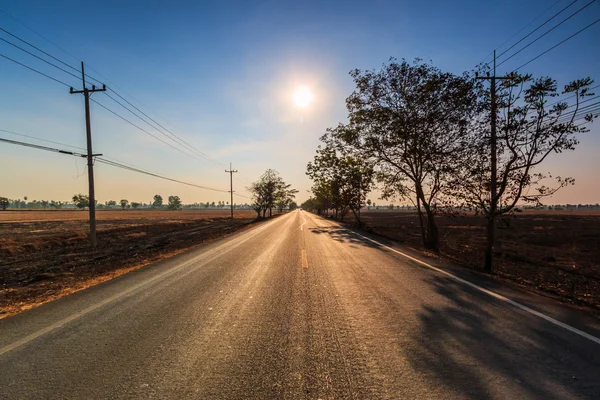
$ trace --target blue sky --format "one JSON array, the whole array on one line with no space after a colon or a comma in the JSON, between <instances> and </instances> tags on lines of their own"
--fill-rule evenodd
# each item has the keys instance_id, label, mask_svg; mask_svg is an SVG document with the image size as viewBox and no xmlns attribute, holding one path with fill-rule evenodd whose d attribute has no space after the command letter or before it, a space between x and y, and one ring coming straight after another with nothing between
<instances>
[{"instance_id":1,"label":"blue sky","mask_svg":"<svg viewBox=\"0 0 600 400\"><path fill-rule=\"evenodd\" d=\"M245 180L254 180L267 168L277 169L285 179L301 190L299 200L307 199L310 182L303 172L326 128L346 120L345 99L354 90L348 72L353 69L379 68L390 56L409 59L417 57L432 61L437 67L457 73L469 70L552 5L555 1L382 1L360 2L265 1L261 2L199 1L109 1L99 2L3 0L0 8L70 53L55 47L0 11L0 26L72 65L85 61L90 75L97 77L160 123L225 166L230 162L244 174L235 181L236 190L247 196ZM70 95L65 87L0 58L0 128L77 146L85 147L83 96ZM222 167L185 156L92 104L92 127L96 151L160 174L227 191L228 177ZM0 144L0 195L13 198L68 199L75 193L87 191L84 160ZM96 168L97 196L100 201L125 199L148 202L154 193L177 194L186 202L228 200L228 195L188 187L102 165ZM549 75L565 85L569 80L589 75L600 80L600 23L532 63L524 70L539 75ZM576 178L577 185L556 195L550 202L600 202L600 192L594 172L600 168L598 126L583 137L577 151L552 158L542 169ZM600 3L596 3L502 66L498 73L510 71L600 17ZM81 82L0 42L0 53L17 59L80 88ZM316 99L307 109L298 109L290 99L297 85L309 85ZM93 98L155 134L160 135L99 92ZM533 24L512 39L500 52L571 1L559 1ZM565 12L564 16L588 3L582 0ZM0 137L19 138L0 132Z\"/></svg>"}]
</instances>

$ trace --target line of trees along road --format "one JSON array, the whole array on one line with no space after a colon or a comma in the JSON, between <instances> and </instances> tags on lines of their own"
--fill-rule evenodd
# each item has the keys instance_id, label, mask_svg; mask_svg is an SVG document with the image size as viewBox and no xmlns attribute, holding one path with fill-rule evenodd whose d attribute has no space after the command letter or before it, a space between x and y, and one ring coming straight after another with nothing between
<instances>
[{"instance_id":1,"label":"line of trees along road","mask_svg":"<svg viewBox=\"0 0 600 400\"><path fill-rule=\"evenodd\" d=\"M357 88L346 100L348 122L326 130L313 161L307 165L307 174L313 181L312 196L302 207L326 213L331 209L341 220L349 212L353 213L360 225L360 210L365 204L367 194L375 187L381 190L383 200L401 199L410 201L417 209L424 248L439 252L439 234L435 217L441 213L456 213L466 209L473 210L489 221L514 211L517 204L537 204L563 187L575 184L573 179L539 172L539 166L552 154L574 149L578 142L577 135L588 130L579 120L591 123L599 114L585 114L584 98L595 95L589 89L593 82L590 78L578 79L559 89L556 81L547 77L534 78L530 75L512 74L497 87L497 147L496 192L492 204L491 185L491 91L470 72L459 75L445 72L419 59L411 63L391 58L379 71L355 70L350 73ZM488 250L494 247L494 232L488 229ZM486 259L486 269L492 271L492 261Z\"/></svg>"}]
</instances>

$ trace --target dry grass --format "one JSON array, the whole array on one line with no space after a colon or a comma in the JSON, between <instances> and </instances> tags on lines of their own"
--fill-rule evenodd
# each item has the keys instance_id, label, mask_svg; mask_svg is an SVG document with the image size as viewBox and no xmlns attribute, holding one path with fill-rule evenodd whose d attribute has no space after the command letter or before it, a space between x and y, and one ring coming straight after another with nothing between
<instances>
[{"instance_id":1,"label":"dry grass","mask_svg":"<svg viewBox=\"0 0 600 400\"><path fill-rule=\"evenodd\" d=\"M570 300L600 307L600 210L565 210L547 211L527 210L499 222L497 253L495 257L495 273L525 285L532 286ZM441 253L459 263L477 269L483 268L486 237L485 221L481 217L470 214L462 217L438 217ZM418 217L414 211L378 210L362 212L362 216L367 228L378 234L397 240L415 248L422 248Z\"/></svg>"},{"instance_id":2,"label":"dry grass","mask_svg":"<svg viewBox=\"0 0 600 400\"><path fill-rule=\"evenodd\" d=\"M103 211L98 212L98 248L92 252L89 248L87 211L24 211L0 212L0 318L4 317L91 286L165 258L170 257L202 243L244 228L254 222L255 211L238 211L234 220L229 219L229 211L202 210L166 211L147 210Z\"/></svg>"}]
</instances>

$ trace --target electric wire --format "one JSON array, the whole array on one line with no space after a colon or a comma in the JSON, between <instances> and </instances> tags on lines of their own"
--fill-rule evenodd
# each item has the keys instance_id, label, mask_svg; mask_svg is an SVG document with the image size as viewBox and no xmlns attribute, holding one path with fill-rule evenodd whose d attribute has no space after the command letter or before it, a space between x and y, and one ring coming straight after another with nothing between
<instances>
[{"instance_id":1,"label":"electric wire","mask_svg":"<svg viewBox=\"0 0 600 400\"><path fill-rule=\"evenodd\" d=\"M80 157L88 157L85 155L80 153L48 147L25 142L17 141L12 140L4 138L0 138L0 142L8 143L10 144L42 150L69 155Z\"/></svg>"},{"instance_id":2,"label":"electric wire","mask_svg":"<svg viewBox=\"0 0 600 400\"><path fill-rule=\"evenodd\" d=\"M496 48L496 50L503 47L506 44L515 37L523 31L540 18L541 18L541 16L545 14L557 4L564 0L557 0L557 1L553 3L553 4L532 20L526 25ZM483 64L489 57L493 55L494 52L492 51L478 64ZM485 64L485 65L489 65L489 62Z\"/></svg>"},{"instance_id":3,"label":"electric wire","mask_svg":"<svg viewBox=\"0 0 600 400\"><path fill-rule=\"evenodd\" d=\"M78 60L78 58L54 42L44 36L27 25L21 21L4 10L0 8L0 12L1 12L27 29L56 47L73 58L73 59Z\"/></svg>"},{"instance_id":4,"label":"electric wire","mask_svg":"<svg viewBox=\"0 0 600 400\"><path fill-rule=\"evenodd\" d=\"M178 183L202 189L207 190L225 193L230 193L228 191L195 184L168 177L145 170L134 167L121 162L112 161L101 157L95 157L95 161L116 167L139 173ZM87 157L87 154L78 153L51 147L38 145L31 143L16 141L4 138L0 138L0 142L41 150L57 153L79 157Z\"/></svg>"},{"instance_id":5,"label":"electric wire","mask_svg":"<svg viewBox=\"0 0 600 400\"><path fill-rule=\"evenodd\" d=\"M567 41L586 30L597 23L600 22L600 19L596 20L580 30L555 45L528 61L517 68L512 71L515 72L520 69L534 61Z\"/></svg>"},{"instance_id":6,"label":"electric wire","mask_svg":"<svg viewBox=\"0 0 600 400\"><path fill-rule=\"evenodd\" d=\"M156 124L171 134L174 139L143 119L129 109L117 101L122 106L142 120L167 137L188 150L197 154L205 160L221 167L226 167L225 165L205 154L166 128L141 110L113 89L108 87L108 89ZM172 148L196 159L197 158L175 147L128 120L107 107L92 99L91 100L95 103L128 123ZM39 33L5 11L0 8L0 11L52 45L56 47L77 61L77 57L46 37ZM79 70L62 60L45 51L5 29L0 28L5 33L28 45L47 56L78 72ZM3 57L17 64L66 86L71 88L71 85L26 65L7 56L0 54ZM0 39L41 60L68 74L79 79L80 77L71 73L56 65L4 39ZM103 81L87 74L83 75L103 86ZM246 184L251 182L245 177L235 177L239 181L245 181ZM92 67L88 65L88 68L106 79L103 75ZM127 95L143 105L144 104L129 94ZM124 90L113 84L116 87L126 93ZM114 101L115 99L109 96Z\"/></svg>"},{"instance_id":7,"label":"electric wire","mask_svg":"<svg viewBox=\"0 0 600 400\"><path fill-rule=\"evenodd\" d=\"M505 63L518 54L554 30L586 8L597 0L593 0L584 6L575 12L541 35L511 55L500 62L496 67L498 67ZM498 57L499 57L506 53L505 51Z\"/></svg>"},{"instance_id":8,"label":"electric wire","mask_svg":"<svg viewBox=\"0 0 600 400\"><path fill-rule=\"evenodd\" d=\"M0 38L0 41L2 41L38 59L62 71L74 77L79 79L80 77L70 72L61 67L54 64L49 61L42 58L33 53L32 53L25 49L3 38Z\"/></svg>"},{"instance_id":9,"label":"electric wire","mask_svg":"<svg viewBox=\"0 0 600 400\"><path fill-rule=\"evenodd\" d=\"M50 140L44 139L29 135L15 132L10 130L0 129L0 131L14 135L36 140L53 144L72 148L85 151L86 149L81 147L75 146L70 145Z\"/></svg>"},{"instance_id":10,"label":"electric wire","mask_svg":"<svg viewBox=\"0 0 600 400\"><path fill-rule=\"evenodd\" d=\"M180 145L184 146L191 150L195 152L200 156L204 158L208 161L220 167L226 167L226 166L215 160L210 157L204 153L200 151L165 127L149 116L114 90L109 88L109 90L132 107L171 135L171 140L175 141ZM160 130L154 126L153 126L156 130L162 133L168 137L170 136L165 133ZM114 98L110 97L116 102L117 102ZM146 122L151 126L153 125ZM128 111L132 112L131 110Z\"/></svg>"},{"instance_id":11,"label":"electric wire","mask_svg":"<svg viewBox=\"0 0 600 400\"><path fill-rule=\"evenodd\" d=\"M0 53L0 57L2 57L6 59L24 67L30 70L48 78L64 85L67 87L72 87L72 85L70 85L62 81L42 72L22 63L11 58L5 55Z\"/></svg>"},{"instance_id":12,"label":"electric wire","mask_svg":"<svg viewBox=\"0 0 600 400\"><path fill-rule=\"evenodd\" d=\"M196 157L187 153L179 148L174 146L155 135L124 117L107 107L93 99L90 98L90 100L104 109L109 112L131 125L166 145L183 154L196 158Z\"/></svg>"},{"instance_id":13,"label":"electric wire","mask_svg":"<svg viewBox=\"0 0 600 400\"><path fill-rule=\"evenodd\" d=\"M120 163L108 160L101 157L97 157L95 161L102 163L134 172L135 172L166 180L206 190L227 193L230 191L212 188L205 186L194 184L176 179L171 178L158 174L144 170L136 168Z\"/></svg>"},{"instance_id":14,"label":"electric wire","mask_svg":"<svg viewBox=\"0 0 600 400\"><path fill-rule=\"evenodd\" d=\"M81 72L78 69L65 62L41 49L32 44L16 35L0 27L0 30L33 48L49 57L74 70L77 72Z\"/></svg>"},{"instance_id":15,"label":"electric wire","mask_svg":"<svg viewBox=\"0 0 600 400\"><path fill-rule=\"evenodd\" d=\"M537 31L564 11L579 0L574 0L565 7L548 19L528 34L515 43L496 57L500 57L509 51ZM584 8L595 1L596 0L593 0L589 3ZM573 16L575 14L572 14L569 18ZM578 11L577 12L581 11L583 8ZM566 20L562 21L565 22Z\"/></svg>"}]
</instances>

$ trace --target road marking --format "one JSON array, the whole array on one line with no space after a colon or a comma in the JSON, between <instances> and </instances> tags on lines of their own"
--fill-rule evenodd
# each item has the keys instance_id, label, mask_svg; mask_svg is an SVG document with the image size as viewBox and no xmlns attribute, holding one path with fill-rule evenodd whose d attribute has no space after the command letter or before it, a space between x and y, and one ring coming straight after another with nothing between
<instances>
[{"instance_id":1,"label":"road marking","mask_svg":"<svg viewBox=\"0 0 600 400\"><path fill-rule=\"evenodd\" d=\"M348 230L356 235L380 246L398 254L419 264L449 277L457 281L497 299L503 301L531 314L543 319L553 324L594 342L600 345L600 338L597 337L564 323L533 309L499 294L468 281L444 270L436 267L428 263L418 259L384 244L353 231Z\"/></svg>"},{"instance_id":2,"label":"road marking","mask_svg":"<svg viewBox=\"0 0 600 400\"><path fill-rule=\"evenodd\" d=\"M308 269L308 267L307 254L305 249L302 249L302 266L304 269Z\"/></svg>"},{"instance_id":3,"label":"road marking","mask_svg":"<svg viewBox=\"0 0 600 400\"><path fill-rule=\"evenodd\" d=\"M254 229L246 232L236 237L230 238L227 242L205 252L178 266L163 272L153 277L139 283L100 302L88 307L33 333L5 346L0 348L0 356L48 333L111 302L124 296L146 285L200 261L204 261L197 265L191 272L203 266L223 254L220 250L225 247L230 247L230 250L249 240L272 225L285 219L278 218ZM209 258L213 253L216 253L215 257Z\"/></svg>"}]
</instances>

